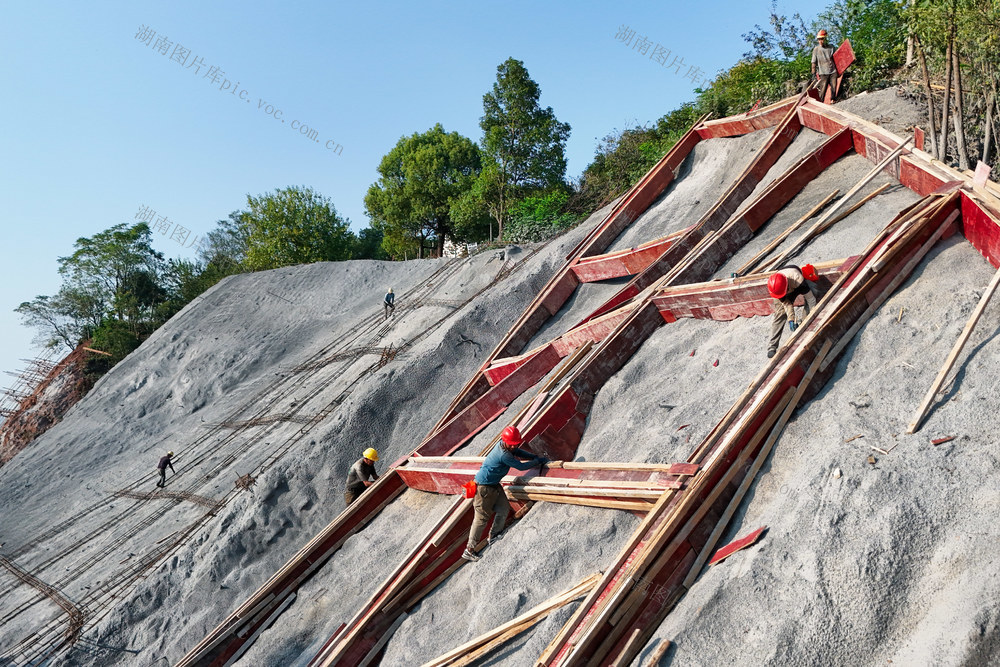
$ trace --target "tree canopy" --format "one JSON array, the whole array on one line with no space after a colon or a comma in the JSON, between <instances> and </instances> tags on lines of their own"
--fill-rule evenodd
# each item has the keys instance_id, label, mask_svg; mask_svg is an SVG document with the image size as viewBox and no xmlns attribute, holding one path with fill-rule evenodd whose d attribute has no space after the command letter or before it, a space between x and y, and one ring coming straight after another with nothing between
<instances>
[{"instance_id":1,"label":"tree canopy","mask_svg":"<svg viewBox=\"0 0 1000 667\"><path fill-rule=\"evenodd\" d=\"M289 265L322 261L336 261L350 259L356 240L349 228L349 222L338 215L332 201L307 187L292 186L256 197L247 195L247 211L238 214L238 224L243 225L247 243L245 265L249 270L266 270Z\"/></svg>"},{"instance_id":2,"label":"tree canopy","mask_svg":"<svg viewBox=\"0 0 1000 667\"><path fill-rule=\"evenodd\" d=\"M422 256L427 239L435 239L438 255L445 239L456 235L453 219L453 209L461 198L472 186L481 168L480 150L474 142L456 132L447 133L439 123L428 131L401 138L393 149L381 159L378 169L380 179L370 187L365 197L365 205L373 227L384 234L383 247L393 256Z\"/></svg>"}]
</instances>

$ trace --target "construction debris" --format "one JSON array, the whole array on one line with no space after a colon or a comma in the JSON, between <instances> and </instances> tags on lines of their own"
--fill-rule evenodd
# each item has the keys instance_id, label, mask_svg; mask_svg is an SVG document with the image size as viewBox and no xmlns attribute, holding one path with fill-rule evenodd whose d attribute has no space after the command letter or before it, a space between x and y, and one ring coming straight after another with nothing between
<instances>
[{"instance_id":1,"label":"construction debris","mask_svg":"<svg viewBox=\"0 0 1000 667\"><path fill-rule=\"evenodd\" d=\"M709 562L710 566L721 562L736 552L754 545L763 535L767 529L767 526L762 526L743 538L736 540L721 548L714 554Z\"/></svg>"},{"instance_id":2,"label":"construction debris","mask_svg":"<svg viewBox=\"0 0 1000 667\"><path fill-rule=\"evenodd\" d=\"M249 473L238 477L234 485L237 488L241 490L250 491L256 482L256 478Z\"/></svg>"}]
</instances>

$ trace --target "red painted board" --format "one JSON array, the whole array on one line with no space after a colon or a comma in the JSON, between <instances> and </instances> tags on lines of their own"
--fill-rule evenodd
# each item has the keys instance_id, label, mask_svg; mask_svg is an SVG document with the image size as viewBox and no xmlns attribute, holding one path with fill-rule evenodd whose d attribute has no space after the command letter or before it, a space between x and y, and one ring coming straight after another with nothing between
<instances>
[{"instance_id":1,"label":"red painted board","mask_svg":"<svg viewBox=\"0 0 1000 667\"><path fill-rule=\"evenodd\" d=\"M734 541L716 551L710 560L708 565L713 565L723 560L738 551L753 545L759 540L767 529L767 526L762 526L745 537Z\"/></svg>"},{"instance_id":2,"label":"red painted board","mask_svg":"<svg viewBox=\"0 0 1000 667\"><path fill-rule=\"evenodd\" d=\"M850 41L846 39L837 49L834 54L833 60L839 74L843 74L846 70L855 60L855 56Z\"/></svg>"},{"instance_id":3,"label":"red painted board","mask_svg":"<svg viewBox=\"0 0 1000 667\"><path fill-rule=\"evenodd\" d=\"M693 148L701 139L693 126L674 146L619 202L606 220L588 236L588 242L579 246L579 259L601 254L628 225L648 209L649 205L658 198L675 179L680 167Z\"/></svg>"},{"instance_id":4,"label":"red painted board","mask_svg":"<svg viewBox=\"0 0 1000 667\"><path fill-rule=\"evenodd\" d=\"M605 313L637 294L663 276L707 235L720 229L752 192L800 131L801 125L798 115L787 113L803 98L796 96L784 109L783 122L776 127L767 142L759 149L743 172L688 234L684 235L651 265L635 277L606 303L589 315L587 319L592 319ZM707 279L710 274L700 275L689 272L684 276L686 281L691 282Z\"/></svg>"},{"instance_id":5,"label":"red painted board","mask_svg":"<svg viewBox=\"0 0 1000 667\"><path fill-rule=\"evenodd\" d=\"M916 149L920 150L924 150L925 140L925 134L923 130L918 126L914 126L914 145Z\"/></svg>"},{"instance_id":6,"label":"red painted board","mask_svg":"<svg viewBox=\"0 0 1000 667\"><path fill-rule=\"evenodd\" d=\"M737 136L758 130L772 127L780 123L785 114L797 100L797 95L757 110L752 113L742 114L721 119L703 122L696 130L702 139Z\"/></svg>"},{"instance_id":7,"label":"red painted board","mask_svg":"<svg viewBox=\"0 0 1000 667\"><path fill-rule=\"evenodd\" d=\"M634 275L644 269L672 245L680 236L689 230L685 229L681 231L631 249L582 259L570 268L582 283L594 282L627 276Z\"/></svg>"},{"instance_id":8,"label":"red painted board","mask_svg":"<svg viewBox=\"0 0 1000 667\"><path fill-rule=\"evenodd\" d=\"M995 216L983 203L971 197L968 193L963 191L961 195L960 205L962 213L962 233L977 250L995 267L1000 266L1000 217Z\"/></svg>"},{"instance_id":9,"label":"red painted board","mask_svg":"<svg viewBox=\"0 0 1000 667\"><path fill-rule=\"evenodd\" d=\"M526 354L515 357L508 357L494 361L492 365L483 371L491 386L495 386L518 368L522 366L540 352L541 347Z\"/></svg>"},{"instance_id":10,"label":"red painted board","mask_svg":"<svg viewBox=\"0 0 1000 667\"><path fill-rule=\"evenodd\" d=\"M424 456L432 456L443 455L453 450L471 434L484 426L515 399L539 381L558 364L560 358L554 347L550 344L544 347L526 362L433 433L418 446L415 452Z\"/></svg>"},{"instance_id":11,"label":"red painted board","mask_svg":"<svg viewBox=\"0 0 1000 667\"><path fill-rule=\"evenodd\" d=\"M628 316L631 312L631 307L624 307L618 310L610 312L598 318L591 320L572 329L550 343L561 357L565 357L587 341L600 342L614 331Z\"/></svg>"},{"instance_id":12,"label":"red painted board","mask_svg":"<svg viewBox=\"0 0 1000 667\"><path fill-rule=\"evenodd\" d=\"M835 51L833 59L838 73L834 91L827 89L825 103L830 104L834 94L839 92L843 76L846 70L855 60L855 55L851 46L850 41L845 39L838 49Z\"/></svg>"}]
</instances>

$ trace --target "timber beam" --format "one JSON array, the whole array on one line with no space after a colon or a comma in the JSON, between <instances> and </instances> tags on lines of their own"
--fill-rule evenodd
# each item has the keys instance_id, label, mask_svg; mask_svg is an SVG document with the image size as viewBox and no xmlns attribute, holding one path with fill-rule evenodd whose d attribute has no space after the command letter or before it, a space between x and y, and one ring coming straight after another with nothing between
<instances>
[{"instance_id":1,"label":"timber beam","mask_svg":"<svg viewBox=\"0 0 1000 667\"><path fill-rule=\"evenodd\" d=\"M538 665L555 666L606 664L610 659L627 663L632 660L691 582L692 570L714 547L712 540L721 532L712 530L761 452L766 452L765 437L772 443L804 393L825 382L827 376L815 375L834 344L857 331L858 321L871 315L867 307L882 293L899 285L956 217L958 196L954 193L931 197L900 215L881 232L843 274L774 359L765 366L754 382L707 438L697 447L688 462L700 464L702 470L685 490L676 492L670 502L659 503L647 516L639 532L620 554L616 566L611 568L541 657Z\"/></svg>"},{"instance_id":2,"label":"timber beam","mask_svg":"<svg viewBox=\"0 0 1000 667\"><path fill-rule=\"evenodd\" d=\"M752 275L740 278L683 285L661 289L653 294L652 301L668 324L682 318L709 319L717 321L729 321L739 317L771 315L774 301L767 289L767 281L771 273ZM819 292L826 292L839 277L857 258L851 258L816 264ZM803 300L800 296L796 301L796 305L802 305Z\"/></svg>"},{"instance_id":3,"label":"timber beam","mask_svg":"<svg viewBox=\"0 0 1000 667\"><path fill-rule=\"evenodd\" d=\"M807 98L804 93L784 107L784 117L776 126L770 138L757 152L755 156L737 179L690 231L676 241L658 258L634 278L588 318L594 318L618 307L638 295L665 275L708 238L712 234L720 230L762 180L799 133L802 126L795 109Z\"/></svg>"}]
</instances>

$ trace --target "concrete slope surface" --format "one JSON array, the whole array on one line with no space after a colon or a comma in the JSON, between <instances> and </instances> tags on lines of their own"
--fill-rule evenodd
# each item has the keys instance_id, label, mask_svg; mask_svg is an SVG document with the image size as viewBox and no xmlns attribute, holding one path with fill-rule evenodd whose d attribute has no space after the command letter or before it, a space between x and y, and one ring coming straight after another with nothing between
<instances>
[{"instance_id":1,"label":"concrete slope surface","mask_svg":"<svg viewBox=\"0 0 1000 667\"><path fill-rule=\"evenodd\" d=\"M177 663L342 511L345 472L368 445L379 449L379 471L413 451L577 244L606 218L610 207L551 243L489 251L467 259L319 264L232 277L190 304L102 380L63 420L0 470L0 663L59 665L152 665ZM640 667L669 640L663 665L1000 665L1000 576L993 553L1000 475L994 435L1000 425L993 388L1000 379L996 334L1000 305L990 304L919 433L905 434L911 418L995 271L959 232L936 244L827 369L819 393L800 404L716 546L768 526L761 541L704 570L623 663ZM594 393L575 455L577 462L670 464L685 461L765 367L770 317L737 317L731 320L681 319L655 328ZM464 565L409 608L385 642L381 665L420 665L498 626L615 563L642 520L621 510L537 502L477 562ZM363 607L452 506L452 497L408 489L377 513L297 589L281 615L241 654L238 665L307 665ZM773 136L770 127L735 137L701 139L681 165L675 181L604 250L626 250L698 223ZM789 258L794 263L819 263L859 254L898 212L921 198L883 171L857 197L891 186ZM813 179L749 239L708 273L722 281L835 189L845 192L869 172L873 161L850 151ZM525 352L571 330L629 282L629 278L582 284L529 340ZM475 664L532 666L581 605L578 601L553 613ZM895 90L885 90L837 105L899 133L920 116ZM827 137L805 127L751 191L741 208ZM535 395L533 387L512 401L505 414L462 443L455 456L476 456ZM155 461L170 448L177 454L166 489L156 490ZM380 299L390 285L397 294L396 315L383 322ZM249 491L233 487L238 475L257 478ZM792 246L797 232L777 247L772 257Z\"/></svg>"}]
</instances>

